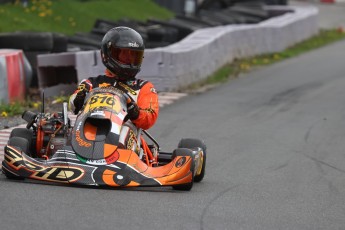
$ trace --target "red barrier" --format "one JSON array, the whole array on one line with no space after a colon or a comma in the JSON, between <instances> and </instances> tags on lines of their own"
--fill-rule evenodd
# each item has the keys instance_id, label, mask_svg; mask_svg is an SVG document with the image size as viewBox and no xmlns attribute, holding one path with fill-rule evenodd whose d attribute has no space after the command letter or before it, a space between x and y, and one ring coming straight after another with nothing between
<instances>
[{"instance_id":1,"label":"red barrier","mask_svg":"<svg viewBox=\"0 0 345 230\"><path fill-rule=\"evenodd\" d=\"M23 52L24 51L20 50L0 49L0 56L5 58L5 61L7 76L0 76L0 77L4 77L7 82L8 102L12 102L17 100L21 100L25 99L25 86L26 86L25 82L24 65Z\"/></svg>"}]
</instances>

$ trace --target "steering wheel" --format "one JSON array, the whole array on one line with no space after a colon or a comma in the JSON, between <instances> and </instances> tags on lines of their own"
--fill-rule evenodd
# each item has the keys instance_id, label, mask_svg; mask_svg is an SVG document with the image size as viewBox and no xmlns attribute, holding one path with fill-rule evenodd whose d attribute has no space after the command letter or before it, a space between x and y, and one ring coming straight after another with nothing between
<instances>
[{"instance_id":1,"label":"steering wheel","mask_svg":"<svg viewBox=\"0 0 345 230\"><path fill-rule=\"evenodd\" d=\"M135 103L134 99L127 93L125 93L123 94L126 99L126 103L128 104L133 103Z\"/></svg>"},{"instance_id":2,"label":"steering wheel","mask_svg":"<svg viewBox=\"0 0 345 230\"><path fill-rule=\"evenodd\" d=\"M35 123L36 117L36 116L32 118L30 122L28 122L28 124L26 126L27 129L29 129L34 126L32 125Z\"/></svg>"}]
</instances>

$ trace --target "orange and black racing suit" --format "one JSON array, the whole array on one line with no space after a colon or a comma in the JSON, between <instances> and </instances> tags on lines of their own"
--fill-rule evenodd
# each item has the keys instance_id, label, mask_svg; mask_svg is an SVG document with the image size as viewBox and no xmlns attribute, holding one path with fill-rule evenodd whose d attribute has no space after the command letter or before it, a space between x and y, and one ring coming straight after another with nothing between
<instances>
[{"instance_id":1,"label":"orange and black racing suit","mask_svg":"<svg viewBox=\"0 0 345 230\"><path fill-rule=\"evenodd\" d=\"M132 97L137 104L139 108L139 116L131 122L138 128L146 130L152 127L156 121L158 117L159 111L159 107L158 96L156 90L151 82L139 79L135 79L127 81L120 81L113 77L106 71L106 75L100 75L96 77L92 77L81 81L79 85L77 90L71 95L69 102L70 106L70 110L72 110L76 115L82 107L75 104L75 100L78 93L82 91L88 92L93 89L98 87L102 87L113 86L125 92Z\"/></svg>"}]
</instances>

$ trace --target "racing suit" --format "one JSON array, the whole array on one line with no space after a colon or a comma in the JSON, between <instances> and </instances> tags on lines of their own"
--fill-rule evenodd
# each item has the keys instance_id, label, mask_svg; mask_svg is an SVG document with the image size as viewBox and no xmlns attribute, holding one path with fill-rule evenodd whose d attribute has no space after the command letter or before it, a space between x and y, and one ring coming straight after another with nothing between
<instances>
[{"instance_id":1,"label":"racing suit","mask_svg":"<svg viewBox=\"0 0 345 230\"><path fill-rule=\"evenodd\" d=\"M135 102L139 108L139 113L136 119L131 119L132 123L138 128L146 130L152 127L155 123L158 117L159 112L159 108L158 95L152 83L151 82L139 79L135 79L126 81L120 81L109 72L111 71L106 71L105 75L101 75L82 80L79 85L77 90L71 95L69 102L70 110L77 114L81 108L80 102L77 101L77 96L82 92L88 92L94 88L101 87L113 86L123 91L132 97ZM85 93L84 96L85 99Z\"/></svg>"}]
</instances>

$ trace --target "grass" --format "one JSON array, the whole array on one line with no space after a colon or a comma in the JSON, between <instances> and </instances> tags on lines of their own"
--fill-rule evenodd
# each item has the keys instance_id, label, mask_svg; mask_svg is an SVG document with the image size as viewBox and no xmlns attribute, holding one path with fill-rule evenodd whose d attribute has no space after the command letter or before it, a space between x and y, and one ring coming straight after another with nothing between
<instances>
[{"instance_id":1,"label":"grass","mask_svg":"<svg viewBox=\"0 0 345 230\"><path fill-rule=\"evenodd\" d=\"M39 97L38 99L36 94L35 98L29 98L29 97L24 101L14 101L9 104L1 103L0 101L0 118L3 117L10 117L18 115L20 115L26 110L30 110L34 112L38 112L41 111L42 102L40 98ZM56 96L48 98L45 98L45 106L50 105L62 105L63 102L68 102L69 100L69 96L61 95L60 96Z\"/></svg>"},{"instance_id":2,"label":"grass","mask_svg":"<svg viewBox=\"0 0 345 230\"><path fill-rule=\"evenodd\" d=\"M104 19L113 20L128 18L133 20L144 21L153 17L156 19L167 19L172 17L173 13L164 8L160 7L151 0L30 0L27 8L22 5L20 0L16 0L14 4L6 4L0 5L0 32L11 32L20 30L33 31L46 31L57 32L69 35L74 34L76 31L81 32L90 32L96 20L100 18Z\"/></svg>"},{"instance_id":3,"label":"grass","mask_svg":"<svg viewBox=\"0 0 345 230\"><path fill-rule=\"evenodd\" d=\"M41 105L41 102L37 102L29 100L27 100L23 102L17 101L12 102L9 104L0 103L0 117L11 117L16 115L20 115L27 109L36 109L38 110Z\"/></svg>"},{"instance_id":4,"label":"grass","mask_svg":"<svg viewBox=\"0 0 345 230\"><path fill-rule=\"evenodd\" d=\"M194 90L207 85L210 85L224 82L232 78L236 78L239 74L244 73L250 71L256 67L268 65L290 58L295 57L301 54L324 46L340 40L345 39L345 33L343 29L339 28L340 29L319 30L321 31L316 35L281 52L265 54L247 58L240 59L236 59L232 62L225 65L213 74L206 79L200 82L195 83L189 86L187 90Z\"/></svg>"}]
</instances>

